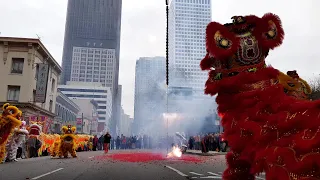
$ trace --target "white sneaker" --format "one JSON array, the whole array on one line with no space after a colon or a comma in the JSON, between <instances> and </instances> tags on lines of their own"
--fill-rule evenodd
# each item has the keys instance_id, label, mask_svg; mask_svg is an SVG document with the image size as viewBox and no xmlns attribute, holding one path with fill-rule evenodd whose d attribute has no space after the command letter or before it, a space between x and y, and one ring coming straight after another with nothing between
<instances>
[{"instance_id":1,"label":"white sneaker","mask_svg":"<svg viewBox=\"0 0 320 180\"><path fill-rule=\"evenodd\" d=\"M11 160L17 162L19 161L17 159L13 159L15 160Z\"/></svg>"}]
</instances>

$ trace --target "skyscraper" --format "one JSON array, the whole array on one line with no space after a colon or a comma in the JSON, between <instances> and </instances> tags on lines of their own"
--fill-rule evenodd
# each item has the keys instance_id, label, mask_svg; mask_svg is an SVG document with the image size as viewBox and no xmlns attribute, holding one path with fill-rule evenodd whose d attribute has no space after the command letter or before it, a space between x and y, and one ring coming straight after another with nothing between
<instances>
[{"instance_id":1,"label":"skyscraper","mask_svg":"<svg viewBox=\"0 0 320 180\"><path fill-rule=\"evenodd\" d=\"M153 129L147 124L151 121L154 121L156 116L163 113L165 108L165 57L143 57L136 61L135 85L134 108L134 129L133 129L135 133L140 133L147 130L146 127L149 129Z\"/></svg>"},{"instance_id":2,"label":"skyscraper","mask_svg":"<svg viewBox=\"0 0 320 180\"><path fill-rule=\"evenodd\" d=\"M62 61L63 73L62 83L64 84L68 81L95 81L95 79L92 75L91 70L95 75L99 75L101 73L94 73L95 69L104 72L104 68L111 67L110 64L114 64L113 74L114 78L114 87L117 87L118 79L119 62L120 42L121 18L122 0L69 0L68 3L67 16L65 30L64 44ZM98 81L98 82L105 83L99 79L101 79L101 74ZM71 79L73 74L75 79ZM103 64L109 64L109 66ZM109 74L105 74L106 77Z\"/></svg>"},{"instance_id":3,"label":"skyscraper","mask_svg":"<svg viewBox=\"0 0 320 180\"><path fill-rule=\"evenodd\" d=\"M190 87L197 91L203 92L204 84L207 78L207 72L202 72L199 66L201 59L206 55L205 40L205 33L206 27L211 20L211 0L172 0L169 9L169 50L170 72L170 79L171 86L186 87Z\"/></svg>"},{"instance_id":4,"label":"skyscraper","mask_svg":"<svg viewBox=\"0 0 320 180\"><path fill-rule=\"evenodd\" d=\"M64 84L68 81L93 82L99 82L106 86L111 88L112 92L112 112L117 111L116 100L116 94L118 86L119 68L120 41L121 23L122 0L68 0L67 16L65 30L64 44L62 61L63 75L60 83ZM115 130L117 118L113 117L111 119L111 127L110 128Z\"/></svg>"}]
</instances>

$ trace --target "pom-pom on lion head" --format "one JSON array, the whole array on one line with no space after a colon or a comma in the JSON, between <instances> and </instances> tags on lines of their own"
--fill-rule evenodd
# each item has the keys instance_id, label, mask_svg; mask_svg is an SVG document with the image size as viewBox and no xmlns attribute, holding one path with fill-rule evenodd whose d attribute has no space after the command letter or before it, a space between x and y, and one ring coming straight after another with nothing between
<instances>
[{"instance_id":1,"label":"pom-pom on lion head","mask_svg":"<svg viewBox=\"0 0 320 180\"><path fill-rule=\"evenodd\" d=\"M66 126L63 126L62 129L63 134L75 134L76 130L76 127L73 126L73 127L70 125Z\"/></svg>"},{"instance_id":2,"label":"pom-pom on lion head","mask_svg":"<svg viewBox=\"0 0 320 180\"><path fill-rule=\"evenodd\" d=\"M76 143L74 141L76 137L75 138L76 127L69 125L67 126L63 126L62 129L62 134L60 138L61 139L61 143L65 143L72 144Z\"/></svg>"}]
</instances>

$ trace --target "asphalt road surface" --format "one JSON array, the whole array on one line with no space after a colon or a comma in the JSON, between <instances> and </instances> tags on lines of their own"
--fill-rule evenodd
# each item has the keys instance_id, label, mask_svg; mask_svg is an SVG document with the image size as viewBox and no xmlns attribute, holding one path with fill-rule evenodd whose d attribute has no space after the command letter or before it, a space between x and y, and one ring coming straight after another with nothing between
<instances>
[{"instance_id":1,"label":"asphalt road surface","mask_svg":"<svg viewBox=\"0 0 320 180\"><path fill-rule=\"evenodd\" d=\"M143 162L127 162L126 158L121 160L112 158L111 157L123 154L127 154L126 156L132 156L136 154L151 153L150 151L127 150L123 151L110 151L109 155L104 155L102 151L84 152L78 153L78 158L58 159L53 159L50 157L45 157L26 159L16 162L0 164L0 180L24 180L28 179L35 180L58 180L62 179L67 180L133 180L175 180L198 179L222 179L221 174L225 168L225 160L223 155L211 156L185 155L180 159L164 159L155 161ZM260 180L266 179L262 176L256 178ZM180 160L185 158L185 161Z\"/></svg>"}]
</instances>

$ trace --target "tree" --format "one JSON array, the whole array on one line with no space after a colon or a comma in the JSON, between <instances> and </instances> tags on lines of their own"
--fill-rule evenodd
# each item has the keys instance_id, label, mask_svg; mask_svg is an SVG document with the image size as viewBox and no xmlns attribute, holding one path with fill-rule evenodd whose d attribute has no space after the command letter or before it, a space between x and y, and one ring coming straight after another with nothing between
<instances>
[{"instance_id":1,"label":"tree","mask_svg":"<svg viewBox=\"0 0 320 180\"><path fill-rule=\"evenodd\" d=\"M312 92L310 96L311 101L312 100L316 100L320 99L320 77L315 77L315 78L309 81L309 84L312 90Z\"/></svg>"}]
</instances>

